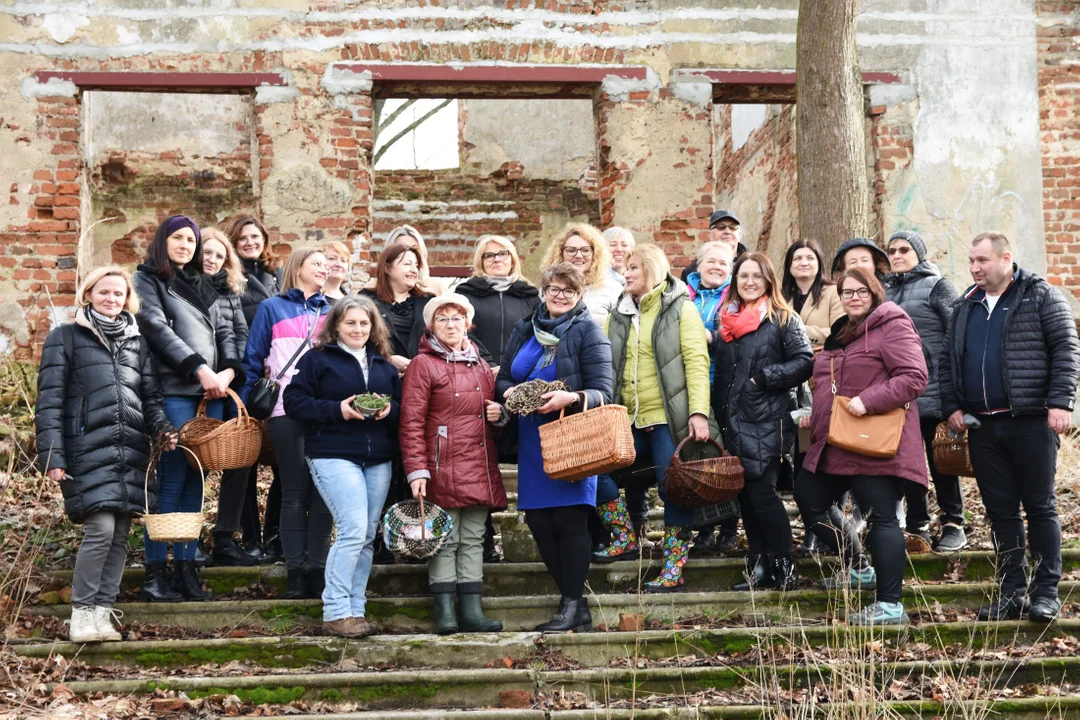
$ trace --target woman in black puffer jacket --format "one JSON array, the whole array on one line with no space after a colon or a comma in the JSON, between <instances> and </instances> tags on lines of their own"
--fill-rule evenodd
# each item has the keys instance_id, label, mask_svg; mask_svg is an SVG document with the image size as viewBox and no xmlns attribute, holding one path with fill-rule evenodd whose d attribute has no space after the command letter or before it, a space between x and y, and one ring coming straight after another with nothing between
<instances>
[{"instance_id":1,"label":"woman in black puffer jacket","mask_svg":"<svg viewBox=\"0 0 1080 720\"><path fill-rule=\"evenodd\" d=\"M164 410L172 425L180 427L195 416L199 402L205 397L208 401L206 415L221 420L226 388L242 389L246 376L237 350L234 328L223 310L218 293L202 270L201 234L197 224L186 216L170 216L159 227L147 251L147 259L133 277L141 304L137 317L139 328L150 344L152 366L162 386ZM146 570L142 598L151 602L187 600L205 600L214 597L200 587L195 568L196 541L172 544L177 573L175 583L180 594L170 591L163 582L168 543L146 540ZM179 450L162 455L158 473L161 513L201 511L203 476L190 465L184 453Z\"/></svg>"},{"instance_id":2,"label":"woman in black puffer jacket","mask_svg":"<svg viewBox=\"0 0 1080 720\"><path fill-rule=\"evenodd\" d=\"M51 331L44 345L38 379L38 399L35 417L40 468L61 487L67 514L73 522L86 524L73 579L70 637L74 643L122 639L112 625L112 607L117 595L127 554L127 537L132 517L156 506L156 481L149 481L149 498L144 491L151 438L167 432L169 447L175 446L176 436L163 410L161 390L150 364L147 343L140 335L133 313L139 309L129 273L117 265L91 271L78 295L78 307L74 323L63 325Z\"/></svg>"},{"instance_id":3,"label":"woman in black puffer jacket","mask_svg":"<svg viewBox=\"0 0 1080 720\"><path fill-rule=\"evenodd\" d=\"M738 498L749 547L746 564L747 580L733 586L733 590L772 588L793 589L796 581L790 520L776 489L781 472L791 472L796 426L790 414L797 407L795 391L812 374L813 354L802 320L784 298L769 258L760 252L740 255L732 271L732 281L722 301L714 347L715 373L712 397L727 449L743 462L745 485Z\"/></svg>"}]
</instances>

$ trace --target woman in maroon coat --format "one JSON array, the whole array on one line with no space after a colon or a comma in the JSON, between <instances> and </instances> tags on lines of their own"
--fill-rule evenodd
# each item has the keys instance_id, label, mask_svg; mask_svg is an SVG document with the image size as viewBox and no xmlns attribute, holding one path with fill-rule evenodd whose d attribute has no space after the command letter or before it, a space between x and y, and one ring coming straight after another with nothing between
<instances>
[{"instance_id":1,"label":"woman in maroon coat","mask_svg":"<svg viewBox=\"0 0 1080 720\"><path fill-rule=\"evenodd\" d=\"M481 607L485 523L490 510L507 508L507 500L501 477L491 426L505 424L507 417L505 409L494 401L494 377L467 334L475 312L466 297L450 292L429 301L422 312L427 330L404 376L399 427L399 436L405 472L414 497L422 496L448 511L454 524L449 543L429 561L429 583L435 598L435 631L440 634L501 631L501 622L484 617ZM456 614L454 604L455 595L460 603Z\"/></svg>"},{"instance_id":2,"label":"woman in maroon coat","mask_svg":"<svg viewBox=\"0 0 1080 720\"><path fill-rule=\"evenodd\" d=\"M811 442L795 492L807 526L823 541L842 548L846 567L837 577L824 580L826 588L877 589L877 601L848 616L850 624L903 624L908 618L900 602L905 560L905 540L895 511L906 481L927 485L927 471L915 401L926 389L928 373L919 337L909 316L897 304L885 301L884 289L874 276L862 269L849 269L838 278L837 287L847 315L832 325L832 334L815 360L813 410L810 420ZM882 414L898 408L906 408L905 422L897 454L891 458L870 457L827 444L834 394L851 398L847 411L856 416ZM844 527L843 538L827 517L828 508L850 489L869 526L868 543L873 565L867 563L856 532Z\"/></svg>"}]
</instances>

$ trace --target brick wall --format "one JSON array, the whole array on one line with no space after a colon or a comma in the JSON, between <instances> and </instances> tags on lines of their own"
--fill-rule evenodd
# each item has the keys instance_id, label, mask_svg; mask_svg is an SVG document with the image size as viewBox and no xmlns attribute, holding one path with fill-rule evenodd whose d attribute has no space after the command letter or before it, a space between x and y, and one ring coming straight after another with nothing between
<instances>
[{"instance_id":1,"label":"brick wall","mask_svg":"<svg viewBox=\"0 0 1080 720\"><path fill-rule=\"evenodd\" d=\"M1048 281L1072 293L1073 298L1080 300L1080 172L1080 0L1041 2L1035 4L1040 21L1037 28L1040 112L1040 127L1042 140L1043 198Z\"/></svg>"}]
</instances>

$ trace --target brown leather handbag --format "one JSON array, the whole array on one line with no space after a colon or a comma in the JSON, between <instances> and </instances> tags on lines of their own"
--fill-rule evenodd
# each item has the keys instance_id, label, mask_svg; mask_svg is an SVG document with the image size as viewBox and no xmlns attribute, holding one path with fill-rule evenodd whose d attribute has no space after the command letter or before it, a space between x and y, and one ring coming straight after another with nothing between
<instances>
[{"instance_id":1,"label":"brown leather handbag","mask_svg":"<svg viewBox=\"0 0 1080 720\"><path fill-rule=\"evenodd\" d=\"M851 398L838 395L834 369L834 359L830 358L831 389L833 396L832 412L829 425L827 440L827 444L864 456L879 458L892 458L896 456L904 427L906 414L909 404L881 414L858 416L853 415L847 410Z\"/></svg>"}]
</instances>

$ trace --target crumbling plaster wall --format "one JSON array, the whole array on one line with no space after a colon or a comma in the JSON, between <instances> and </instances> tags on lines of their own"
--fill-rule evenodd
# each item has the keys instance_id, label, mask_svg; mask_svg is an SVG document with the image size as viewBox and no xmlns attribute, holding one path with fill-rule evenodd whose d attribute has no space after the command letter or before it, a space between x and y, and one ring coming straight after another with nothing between
<instances>
[{"instance_id":1,"label":"crumbling plaster wall","mask_svg":"<svg viewBox=\"0 0 1080 720\"><path fill-rule=\"evenodd\" d=\"M601 216L660 242L680 265L704 236L713 194L710 91L702 82L677 81L677 70L696 67L778 69L794 68L797 0L774 0L766 4L716 0L656 10L597 2L520 7L516 0L494 9L488 0L464 0L452 6L392 6L368 0L341 7L300 0L274 2L222 0L214 3L73 4L61 9L16 0L0 7L0 100L0 169L10 184L8 203L0 203L0 291L5 301L4 332L27 355L51 323L41 291L47 287L58 305L71 304L76 271L73 261L84 220L85 177L78 136L81 105L74 87L36 84L34 70L273 71L287 75L287 88L258 88L254 100L259 169L254 181L262 212L280 243L339 237L363 248L371 232L371 85L361 76L327 77L329 65L342 61L457 63L622 64L648 67L646 82L606 82L595 97ZM882 231L910 222L952 245L992 224L1017 238L1022 263L1045 268L1035 40L1036 17L1031 0L888 0L862 9L858 37L863 70L899 72L903 85L872 91L873 105L909 114L914 156L909 166L874 173L886 189L881 202Z\"/></svg>"}]
</instances>

